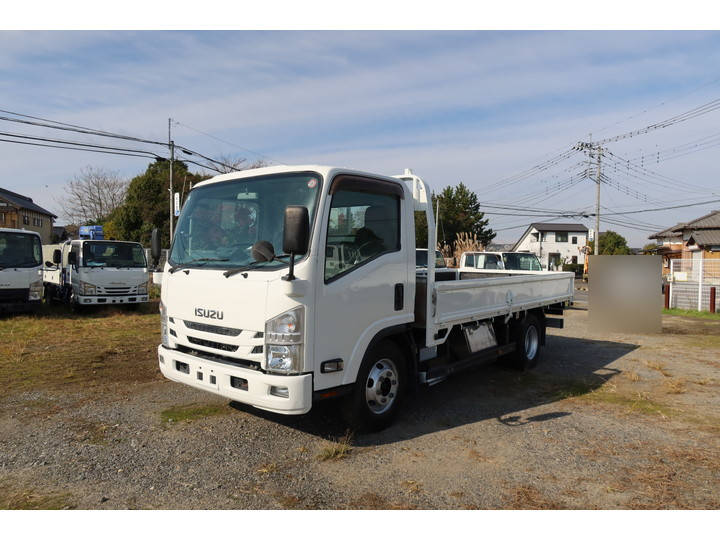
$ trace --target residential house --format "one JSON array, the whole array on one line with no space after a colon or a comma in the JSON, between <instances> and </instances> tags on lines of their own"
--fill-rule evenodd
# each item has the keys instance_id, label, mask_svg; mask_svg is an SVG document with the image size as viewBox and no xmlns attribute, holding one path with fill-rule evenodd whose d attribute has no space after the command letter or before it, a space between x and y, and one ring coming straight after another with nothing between
<instances>
[{"instance_id":1,"label":"residential house","mask_svg":"<svg viewBox=\"0 0 720 540\"><path fill-rule=\"evenodd\" d=\"M668 271L671 259L713 259L720 260L720 210L716 210L689 222L679 223L674 226L654 234L647 238L657 240L658 246L657 253L663 256L664 274Z\"/></svg>"},{"instance_id":2,"label":"residential house","mask_svg":"<svg viewBox=\"0 0 720 540\"><path fill-rule=\"evenodd\" d=\"M650 239L656 240L658 246L654 251L657 255L661 255L663 259L663 267L662 271L663 275L670 273L670 261L674 259L678 259L683 257L683 246L682 231L674 232L676 228L684 226L686 223L679 223L663 230L648 237Z\"/></svg>"},{"instance_id":3,"label":"residential house","mask_svg":"<svg viewBox=\"0 0 720 540\"><path fill-rule=\"evenodd\" d=\"M42 244L51 244L53 221L57 216L34 203L31 198L0 188L0 228L8 228L23 229L38 232L41 236Z\"/></svg>"},{"instance_id":4,"label":"residential house","mask_svg":"<svg viewBox=\"0 0 720 540\"><path fill-rule=\"evenodd\" d=\"M584 225L575 223L532 223L514 245L511 251L531 252L536 254L544 269L555 269L560 268L562 264L585 264L585 254L588 238L588 229Z\"/></svg>"}]
</instances>

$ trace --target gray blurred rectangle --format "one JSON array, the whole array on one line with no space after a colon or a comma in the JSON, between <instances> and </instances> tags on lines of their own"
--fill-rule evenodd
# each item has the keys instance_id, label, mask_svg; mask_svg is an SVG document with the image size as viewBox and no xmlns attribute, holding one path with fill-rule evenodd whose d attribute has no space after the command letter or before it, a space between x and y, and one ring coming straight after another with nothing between
<instances>
[{"instance_id":1,"label":"gray blurred rectangle","mask_svg":"<svg viewBox=\"0 0 720 540\"><path fill-rule=\"evenodd\" d=\"M593 331L610 331L634 333L659 333L662 329L661 317L663 304L662 289L662 258L658 256L634 255L592 255L589 260L589 322Z\"/></svg>"}]
</instances>

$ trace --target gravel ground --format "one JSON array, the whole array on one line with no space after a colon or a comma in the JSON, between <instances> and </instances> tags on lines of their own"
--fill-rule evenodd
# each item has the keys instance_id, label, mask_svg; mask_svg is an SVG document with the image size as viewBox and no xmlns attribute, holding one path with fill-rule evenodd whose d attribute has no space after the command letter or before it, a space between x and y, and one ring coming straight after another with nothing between
<instances>
[{"instance_id":1,"label":"gravel ground","mask_svg":"<svg viewBox=\"0 0 720 540\"><path fill-rule=\"evenodd\" d=\"M163 379L158 372L138 382L16 391L11 386L0 395L0 508L546 508L720 508L720 322L664 316L662 335L594 335L587 329L587 311L566 311L565 329L550 329L542 363L532 372L518 373L493 364L422 390L408 399L394 427L378 434L347 435L337 412L338 403L326 402L304 417L281 417L255 410ZM136 360L155 363L154 354Z\"/></svg>"}]
</instances>

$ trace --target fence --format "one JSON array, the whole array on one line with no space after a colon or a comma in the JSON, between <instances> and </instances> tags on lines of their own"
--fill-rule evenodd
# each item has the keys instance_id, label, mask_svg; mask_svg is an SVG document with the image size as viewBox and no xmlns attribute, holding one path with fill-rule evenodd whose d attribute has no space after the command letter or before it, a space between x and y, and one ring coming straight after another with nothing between
<instances>
[{"instance_id":1,"label":"fence","mask_svg":"<svg viewBox=\"0 0 720 540\"><path fill-rule=\"evenodd\" d=\"M670 307L674 308L703 311L710 311L710 304L711 288L715 287L720 301L720 259L704 259L700 257L676 259L671 261L670 286Z\"/></svg>"}]
</instances>

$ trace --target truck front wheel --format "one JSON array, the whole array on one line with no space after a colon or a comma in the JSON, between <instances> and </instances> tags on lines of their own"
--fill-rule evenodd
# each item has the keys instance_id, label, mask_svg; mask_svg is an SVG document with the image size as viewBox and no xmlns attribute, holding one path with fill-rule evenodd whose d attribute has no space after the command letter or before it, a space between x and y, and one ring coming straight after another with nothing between
<instances>
[{"instance_id":1,"label":"truck front wheel","mask_svg":"<svg viewBox=\"0 0 720 540\"><path fill-rule=\"evenodd\" d=\"M390 425L397 413L398 408L405 391L406 380L405 358L397 346L392 341L383 341L368 351L363 359L353 391L348 397L344 410L347 422L354 429L365 431L379 431Z\"/></svg>"},{"instance_id":2,"label":"truck front wheel","mask_svg":"<svg viewBox=\"0 0 720 540\"><path fill-rule=\"evenodd\" d=\"M514 366L521 370L531 369L536 366L541 354L541 345L542 328L540 323L534 315L527 315L517 327L515 335L516 350L512 358Z\"/></svg>"}]
</instances>

